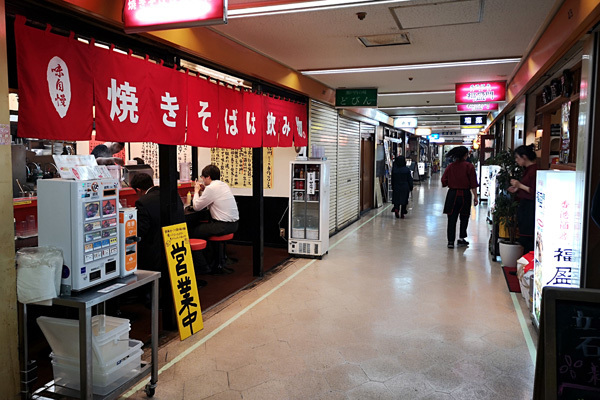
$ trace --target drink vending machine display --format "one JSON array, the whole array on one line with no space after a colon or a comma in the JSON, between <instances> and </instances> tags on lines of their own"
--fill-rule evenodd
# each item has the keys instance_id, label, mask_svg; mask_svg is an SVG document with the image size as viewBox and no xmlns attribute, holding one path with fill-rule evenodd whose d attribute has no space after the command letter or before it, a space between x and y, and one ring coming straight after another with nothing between
<instances>
[{"instance_id":1,"label":"drink vending machine display","mask_svg":"<svg viewBox=\"0 0 600 400\"><path fill-rule=\"evenodd\" d=\"M120 259L120 276L123 277L134 273L137 269L137 243L140 239L137 235L137 208L122 208L119 212L119 221Z\"/></svg>"},{"instance_id":2,"label":"drink vending machine display","mask_svg":"<svg viewBox=\"0 0 600 400\"><path fill-rule=\"evenodd\" d=\"M78 181L59 179L38 180L38 242L40 246L54 246L62 249L64 260L61 293L68 294L71 290L79 291L120 276L120 247L118 217L118 181L113 179Z\"/></svg>"},{"instance_id":3,"label":"drink vending machine display","mask_svg":"<svg viewBox=\"0 0 600 400\"><path fill-rule=\"evenodd\" d=\"M291 188L289 204L289 231L288 250L290 254L314 257L320 257L328 252L329 244L329 167L328 161L305 161L291 162L290 166L291 182Z\"/></svg>"}]
</instances>

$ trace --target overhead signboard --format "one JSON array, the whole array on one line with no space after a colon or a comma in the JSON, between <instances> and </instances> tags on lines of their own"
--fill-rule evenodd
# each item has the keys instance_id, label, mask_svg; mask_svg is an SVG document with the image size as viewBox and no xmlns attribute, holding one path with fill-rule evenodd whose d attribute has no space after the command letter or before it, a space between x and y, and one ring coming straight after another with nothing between
<instances>
[{"instance_id":1,"label":"overhead signboard","mask_svg":"<svg viewBox=\"0 0 600 400\"><path fill-rule=\"evenodd\" d=\"M506 100L506 81L498 81L494 82L457 83L455 89L455 102L458 104L473 103L478 103L501 102Z\"/></svg>"},{"instance_id":2,"label":"overhead signboard","mask_svg":"<svg viewBox=\"0 0 600 400\"><path fill-rule=\"evenodd\" d=\"M377 96L378 88L358 88L354 89L336 89L336 107L377 107Z\"/></svg>"},{"instance_id":3,"label":"overhead signboard","mask_svg":"<svg viewBox=\"0 0 600 400\"><path fill-rule=\"evenodd\" d=\"M477 112L498 111L499 107L498 103L471 103L469 104L457 104L457 112Z\"/></svg>"},{"instance_id":4,"label":"overhead signboard","mask_svg":"<svg viewBox=\"0 0 600 400\"><path fill-rule=\"evenodd\" d=\"M139 0L124 0L123 16L124 22L124 28L126 33L132 33L210 25L223 24L227 23L227 0L191 0L165 1Z\"/></svg>"},{"instance_id":5,"label":"overhead signboard","mask_svg":"<svg viewBox=\"0 0 600 400\"><path fill-rule=\"evenodd\" d=\"M436 140L440 138L440 134L438 133L432 133L431 135L430 133L429 139L432 140Z\"/></svg>"},{"instance_id":6,"label":"overhead signboard","mask_svg":"<svg viewBox=\"0 0 600 400\"><path fill-rule=\"evenodd\" d=\"M416 128L418 120L415 118L401 117L403 118L395 118L394 121L394 127L397 128Z\"/></svg>"},{"instance_id":7,"label":"overhead signboard","mask_svg":"<svg viewBox=\"0 0 600 400\"><path fill-rule=\"evenodd\" d=\"M486 120L486 116L484 115L461 115L460 118L460 122L461 128L482 128L485 126Z\"/></svg>"}]
</instances>

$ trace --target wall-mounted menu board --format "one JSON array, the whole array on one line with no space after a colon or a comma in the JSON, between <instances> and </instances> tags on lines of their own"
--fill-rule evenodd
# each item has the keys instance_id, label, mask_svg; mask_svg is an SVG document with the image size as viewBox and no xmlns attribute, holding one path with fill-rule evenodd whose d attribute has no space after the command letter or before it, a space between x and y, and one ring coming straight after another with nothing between
<instances>
[{"instance_id":1,"label":"wall-mounted menu board","mask_svg":"<svg viewBox=\"0 0 600 400\"><path fill-rule=\"evenodd\" d=\"M542 314L540 322L540 335L538 345L534 392L534 399L555 400L585 400L600 399L600 290L545 287L543 292L542 301Z\"/></svg>"}]
</instances>

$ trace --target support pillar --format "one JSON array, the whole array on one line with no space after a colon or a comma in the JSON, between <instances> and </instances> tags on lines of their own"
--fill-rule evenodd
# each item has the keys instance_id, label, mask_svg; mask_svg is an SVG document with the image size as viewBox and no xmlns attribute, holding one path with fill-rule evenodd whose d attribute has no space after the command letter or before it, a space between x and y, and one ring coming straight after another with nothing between
<instances>
[{"instance_id":1,"label":"support pillar","mask_svg":"<svg viewBox=\"0 0 600 400\"><path fill-rule=\"evenodd\" d=\"M252 186L253 190L252 206L253 214L252 226L253 236L253 275L261 278L264 274L264 267L263 263L264 259L264 201L263 178L263 148L253 148L252 164L253 182Z\"/></svg>"},{"instance_id":2,"label":"support pillar","mask_svg":"<svg viewBox=\"0 0 600 400\"><path fill-rule=\"evenodd\" d=\"M0 390L8 400L19 398L19 372L18 321L16 287L16 278L14 244L14 226L11 149L10 141L0 140L0 273L2 277L0 281L0 344L0 361ZM8 69L6 42L5 1L0 0L0 133L10 132L9 110Z\"/></svg>"}]
</instances>

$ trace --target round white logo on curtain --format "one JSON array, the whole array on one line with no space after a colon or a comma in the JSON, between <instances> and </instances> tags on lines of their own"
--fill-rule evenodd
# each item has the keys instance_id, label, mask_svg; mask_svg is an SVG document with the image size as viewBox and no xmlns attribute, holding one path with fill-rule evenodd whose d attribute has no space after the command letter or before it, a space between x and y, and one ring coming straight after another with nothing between
<instances>
[{"instance_id":1,"label":"round white logo on curtain","mask_svg":"<svg viewBox=\"0 0 600 400\"><path fill-rule=\"evenodd\" d=\"M71 99L71 90L69 72L66 63L60 57L56 56L50 60L47 69L47 78L49 93L52 103L60 117L64 118L67 113Z\"/></svg>"}]
</instances>

